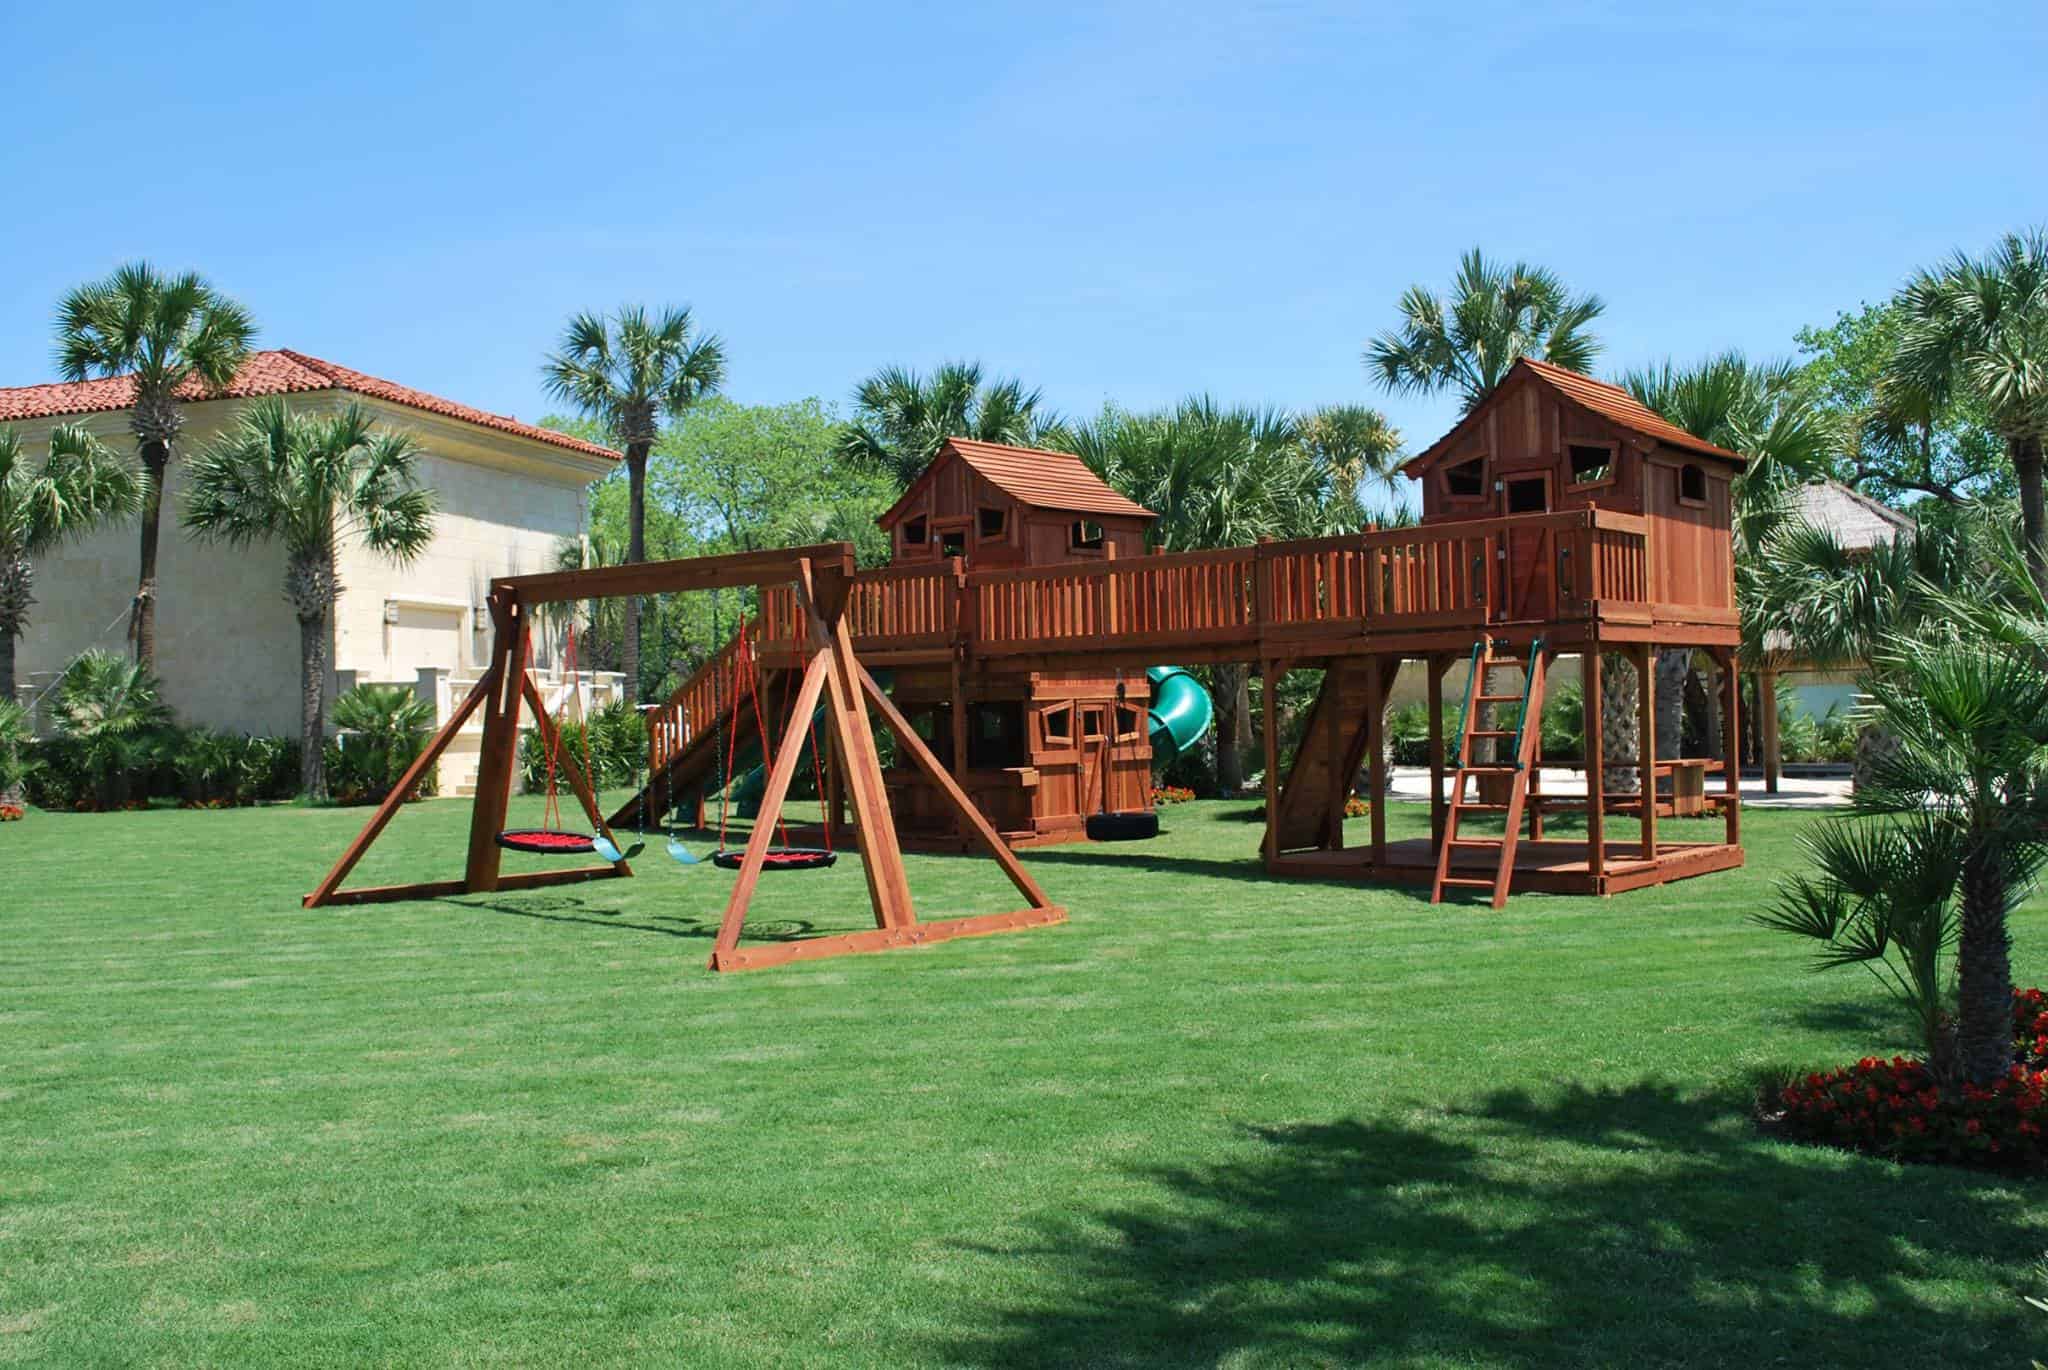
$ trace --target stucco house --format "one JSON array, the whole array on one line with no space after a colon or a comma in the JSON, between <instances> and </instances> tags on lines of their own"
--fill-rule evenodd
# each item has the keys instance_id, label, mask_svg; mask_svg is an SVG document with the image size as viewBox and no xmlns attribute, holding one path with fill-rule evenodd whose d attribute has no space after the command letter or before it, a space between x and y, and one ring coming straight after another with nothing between
<instances>
[{"instance_id":1,"label":"stucco house","mask_svg":"<svg viewBox=\"0 0 2048 1370\"><path fill-rule=\"evenodd\" d=\"M412 684L444 716L485 664L490 640L483 599L491 577L551 569L563 539L576 539L583 525L589 486L612 471L620 454L569 436L475 409L298 352L275 349L254 354L225 393L187 403L178 453L188 456L211 440L255 397L282 395L303 412L323 413L359 402L382 424L410 431L426 450L420 473L439 499L435 538L428 551L409 567L395 567L354 546L340 550L342 593L331 622L332 693L364 680ZM283 594L284 554L268 546L239 550L193 542L180 529L186 465L175 456L167 479L159 569L158 666L169 702L182 720L240 732L295 736L299 728L297 624ZM36 701L76 655L93 645L126 651L126 614L137 581L137 531L131 525L112 529L46 557L37 565L37 605L17 657L24 702ZM0 389L0 421L37 447L56 423L81 422L116 451L134 451L127 425L132 382L116 378ZM466 788L469 764L458 748L441 771L444 790ZM538 644L536 663L545 673L554 665L554 644ZM599 685L600 698L617 690L612 679Z\"/></svg>"}]
</instances>

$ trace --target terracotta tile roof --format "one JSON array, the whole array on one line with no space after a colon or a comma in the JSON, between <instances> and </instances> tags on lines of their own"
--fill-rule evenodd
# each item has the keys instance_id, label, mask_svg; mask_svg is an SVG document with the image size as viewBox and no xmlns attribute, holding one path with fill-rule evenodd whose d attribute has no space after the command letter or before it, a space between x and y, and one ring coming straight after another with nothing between
<instances>
[{"instance_id":1,"label":"terracotta tile roof","mask_svg":"<svg viewBox=\"0 0 2048 1370\"><path fill-rule=\"evenodd\" d=\"M1115 491L1073 454L1001 445L953 437L941 447L941 457L949 449L989 481L1023 504L1051 511L1147 518L1158 516Z\"/></svg>"},{"instance_id":2,"label":"terracotta tile roof","mask_svg":"<svg viewBox=\"0 0 2048 1370\"><path fill-rule=\"evenodd\" d=\"M574 437L463 405L295 351L276 350L253 353L238 375L216 398L244 398L334 390L346 391L590 455L619 460L619 453ZM133 379L124 377L0 389L0 423L126 409L133 399ZM194 400L208 398L202 387L189 382L182 392L184 398Z\"/></svg>"},{"instance_id":3,"label":"terracotta tile roof","mask_svg":"<svg viewBox=\"0 0 2048 1370\"><path fill-rule=\"evenodd\" d=\"M1487 409L1495 397L1507 391L1515 373L1524 369L1572 401L1620 426L1658 443L1746 466L1746 457L1708 442L1665 420L1623 389L1558 366L1525 357L1518 359L1508 377L1491 394L1432 446L1402 466L1402 471L1415 476L1456 436Z\"/></svg>"}]
</instances>

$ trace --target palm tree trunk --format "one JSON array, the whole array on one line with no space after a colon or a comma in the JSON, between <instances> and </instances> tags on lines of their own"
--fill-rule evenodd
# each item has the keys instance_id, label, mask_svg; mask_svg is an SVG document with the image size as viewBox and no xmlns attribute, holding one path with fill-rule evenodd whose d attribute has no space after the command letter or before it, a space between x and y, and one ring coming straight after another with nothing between
<instances>
[{"instance_id":1,"label":"palm tree trunk","mask_svg":"<svg viewBox=\"0 0 2048 1370\"><path fill-rule=\"evenodd\" d=\"M2010 441L2008 446L2019 490L2023 538L2028 567L2037 586L2044 595L2048 595L2048 513L2044 513L2044 451L2041 437L2037 435Z\"/></svg>"},{"instance_id":2,"label":"palm tree trunk","mask_svg":"<svg viewBox=\"0 0 2048 1370\"><path fill-rule=\"evenodd\" d=\"M325 616L299 617L302 680L301 685L301 789L307 798L322 802L329 797L324 769L325 716L324 690L327 667L327 640Z\"/></svg>"},{"instance_id":3,"label":"palm tree trunk","mask_svg":"<svg viewBox=\"0 0 2048 1370\"><path fill-rule=\"evenodd\" d=\"M629 485L629 543L626 558L628 565L645 561L646 470L651 443L643 442L628 443L626 451ZM628 700L636 704L641 700L640 675L641 602L637 596L626 600L622 653L622 668Z\"/></svg>"},{"instance_id":4,"label":"palm tree trunk","mask_svg":"<svg viewBox=\"0 0 2048 1370\"><path fill-rule=\"evenodd\" d=\"M1603 656L1601 714L1603 775L1600 780L1607 794L1633 794L1640 790L1640 773L1637 754L1639 733L1637 677L1633 661L1622 655Z\"/></svg>"},{"instance_id":5,"label":"palm tree trunk","mask_svg":"<svg viewBox=\"0 0 2048 1370\"><path fill-rule=\"evenodd\" d=\"M11 702L16 700L17 694L16 665L17 629L12 623L0 623L0 702Z\"/></svg>"},{"instance_id":6,"label":"palm tree trunk","mask_svg":"<svg viewBox=\"0 0 2048 1370\"><path fill-rule=\"evenodd\" d=\"M1233 798L1242 788L1244 780L1241 744L1244 721L1239 707L1245 668L1231 662L1216 666L1216 688L1214 697L1218 706L1216 728L1217 786L1222 795Z\"/></svg>"},{"instance_id":7,"label":"palm tree trunk","mask_svg":"<svg viewBox=\"0 0 2048 1370\"><path fill-rule=\"evenodd\" d=\"M169 444L161 439L142 443L140 453L145 475L141 520L138 586L131 616L130 635L135 645L136 661L153 674L156 670L156 649L155 614L160 526L164 483L170 456Z\"/></svg>"},{"instance_id":8,"label":"palm tree trunk","mask_svg":"<svg viewBox=\"0 0 2048 1370\"><path fill-rule=\"evenodd\" d=\"M1987 1085L2010 1069L2013 1062L2012 995L2006 880L1995 853L1980 846L1965 859L1961 883L1962 905L1957 947L1958 995L1957 1048L1965 1080L1972 1084Z\"/></svg>"},{"instance_id":9,"label":"palm tree trunk","mask_svg":"<svg viewBox=\"0 0 2048 1370\"><path fill-rule=\"evenodd\" d=\"M1666 649L1656 653L1654 667L1656 747L1658 760L1675 759L1682 751L1685 683L1691 669L1691 651L1684 649Z\"/></svg>"}]
</instances>

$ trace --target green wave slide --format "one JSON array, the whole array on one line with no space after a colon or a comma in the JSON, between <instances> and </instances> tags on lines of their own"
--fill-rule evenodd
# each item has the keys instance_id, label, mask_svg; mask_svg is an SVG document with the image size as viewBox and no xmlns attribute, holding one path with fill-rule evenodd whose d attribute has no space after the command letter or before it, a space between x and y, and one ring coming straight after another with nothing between
<instances>
[{"instance_id":1,"label":"green wave slide","mask_svg":"<svg viewBox=\"0 0 2048 1370\"><path fill-rule=\"evenodd\" d=\"M1149 735L1155 758L1174 757L1194 746L1213 723L1213 703L1209 694L1187 670L1176 666L1154 666L1147 671L1153 694L1149 715ZM731 801L739 818L750 819L757 817L766 782L757 747L742 748L741 766L746 768L734 784Z\"/></svg>"}]
</instances>

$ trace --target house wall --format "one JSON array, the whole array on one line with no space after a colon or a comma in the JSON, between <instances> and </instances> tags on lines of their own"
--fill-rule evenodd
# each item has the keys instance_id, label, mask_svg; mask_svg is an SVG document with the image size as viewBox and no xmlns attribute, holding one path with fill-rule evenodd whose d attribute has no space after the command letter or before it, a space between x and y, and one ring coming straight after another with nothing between
<instances>
[{"instance_id":1,"label":"house wall","mask_svg":"<svg viewBox=\"0 0 2048 1370\"><path fill-rule=\"evenodd\" d=\"M409 568L385 566L355 545L341 549L342 593L333 623L332 666L362 679L414 681L421 667L450 665L457 676L475 669L489 644L472 631L474 609L490 576L547 568L560 538L575 536L581 525L587 483L609 469L609 462L393 405L363 400L382 422L410 430L427 450L421 478L438 493L436 537L428 552ZM284 553L270 544L237 549L194 542L178 526L189 488L184 461L174 459L167 480L159 557L158 664L168 701L182 721L241 732L295 735L298 729L299 627L283 593ZM93 645L128 652L125 617L138 573L138 532L132 523L94 536L43 558L36 567L38 603L18 653L18 671L28 697L41 693L76 655ZM227 426L246 400L188 404L179 454L195 453ZM78 418L116 452L133 451L124 412ZM353 397L323 392L291 399L302 412L331 411ZM51 421L15 425L33 452L46 443ZM384 623L385 604L397 600L398 624Z\"/></svg>"}]
</instances>

